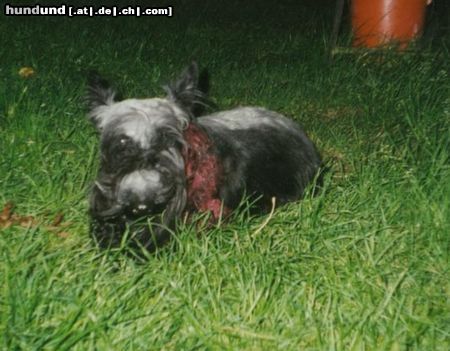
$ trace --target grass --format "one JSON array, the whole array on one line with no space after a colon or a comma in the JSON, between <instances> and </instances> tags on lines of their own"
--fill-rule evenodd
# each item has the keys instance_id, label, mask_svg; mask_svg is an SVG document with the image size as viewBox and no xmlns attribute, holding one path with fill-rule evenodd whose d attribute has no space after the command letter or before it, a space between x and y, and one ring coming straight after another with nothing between
<instances>
[{"instance_id":1,"label":"grass","mask_svg":"<svg viewBox=\"0 0 450 351\"><path fill-rule=\"evenodd\" d=\"M380 57L343 55L329 61L326 50L332 21L331 7L321 7L322 2L241 3L234 1L220 9L210 2L195 6L189 0L173 4L174 18L1 18L2 39L0 77L0 205L13 201L16 215L33 217L30 222L0 228L0 349L7 350L276 350L448 350L450 346L450 187L450 130L449 37L440 33L448 24L436 12L418 52L401 55L392 53ZM184 225L167 248L141 263L117 251L97 251L88 236L87 193L97 167L97 137L84 115L83 100L85 71L95 67L115 80L128 96L161 96L161 86L194 57L211 74L211 95L220 109L240 105L261 105L283 113L299 121L313 138L331 169L326 178L325 189L317 198L310 197L276 210L272 217L251 217L240 211L228 223L209 229L195 223ZM27 65L37 73L26 80L17 71ZM65 216L62 223L53 219L61 213Z\"/></svg>"}]
</instances>

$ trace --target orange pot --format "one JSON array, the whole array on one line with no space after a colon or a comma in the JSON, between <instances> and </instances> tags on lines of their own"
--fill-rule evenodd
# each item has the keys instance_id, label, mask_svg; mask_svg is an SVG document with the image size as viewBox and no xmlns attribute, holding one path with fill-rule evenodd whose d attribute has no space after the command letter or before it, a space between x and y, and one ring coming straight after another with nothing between
<instances>
[{"instance_id":1,"label":"orange pot","mask_svg":"<svg viewBox=\"0 0 450 351\"><path fill-rule=\"evenodd\" d=\"M352 25L354 37L353 46L374 47L395 43L399 44L401 48L405 48L411 40L415 39L422 33L427 2L427 0L352 0Z\"/></svg>"}]
</instances>

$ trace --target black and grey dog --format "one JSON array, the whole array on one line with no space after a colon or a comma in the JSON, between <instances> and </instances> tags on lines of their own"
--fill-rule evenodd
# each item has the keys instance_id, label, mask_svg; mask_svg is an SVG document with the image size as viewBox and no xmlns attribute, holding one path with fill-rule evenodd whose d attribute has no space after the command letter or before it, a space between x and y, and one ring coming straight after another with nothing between
<instances>
[{"instance_id":1,"label":"black and grey dog","mask_svg":"<svg viewBox=\"0 0 450 351\"><path fill-rule=\"evenodd\" d=\"M131 99L117 101L115 90L97 74L91 77L88 88L89 117L100 133L100 167L98 176L93 186L90 201L90 213L92 220L92 234L101 246L117 246L126 238L150 251L167 241L178 220L187 212L210 212L212 220L226 216L239 205L244 196L254 200L255 206L263 211L271 208L271 199L275 198L278 205L301 198L306 188L318 174L321 160L314 145L298 125L291 120L275 112L256 107L241 107L196 118L192 115L196 104L204 99L198 88L198 66L193 62L182 74L178 80L166 87L167 96L163 98Z\"/></svg>"}]
</instances>

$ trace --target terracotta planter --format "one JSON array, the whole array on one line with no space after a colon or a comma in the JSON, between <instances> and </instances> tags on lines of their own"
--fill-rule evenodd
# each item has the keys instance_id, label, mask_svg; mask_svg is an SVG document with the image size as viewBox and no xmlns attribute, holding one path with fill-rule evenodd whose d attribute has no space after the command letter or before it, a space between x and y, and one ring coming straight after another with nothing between
<instances>
[{"instance_id":1,"label":"terracotta planter","mask_svg":"<svg viewBox=\"0 0 450 351\"><path fill-rule=\"evenodd\" d=\"M426 10L427 0L352 0L352 25L354 37L353 45L359 47L375 47L393 44L398 44L400 48L404 48L414 39L421 35L423 28L425 14Z\"/></svg>"}]
</instances>

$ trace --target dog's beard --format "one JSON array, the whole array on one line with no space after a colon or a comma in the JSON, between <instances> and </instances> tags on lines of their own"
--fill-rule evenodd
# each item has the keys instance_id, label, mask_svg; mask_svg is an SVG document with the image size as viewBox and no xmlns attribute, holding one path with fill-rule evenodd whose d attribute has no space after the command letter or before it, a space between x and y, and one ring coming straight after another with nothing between
<instances>
[{"instance_id":1,"label":"dog's beard","mask_svg":"<svg viewBox=\"0 0 450 351\"><path fill-rule=\"evenodd\" d=\"M158 164L145 167L123 174L108 174L100 171L100 175L92 188L90 206L90 212L92 220L91 231L95 239L101 247L120 246L126 238L127 243L133 246L140 246L150 251L163 244L169 239L171 230L174 226L176 221L181 215L186 203L184 164L181 152L177 148L173 147L160 153Z\"/></svg>"}]
</instances>

